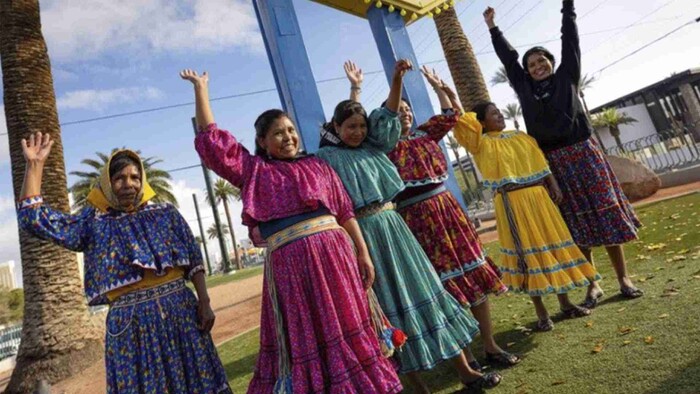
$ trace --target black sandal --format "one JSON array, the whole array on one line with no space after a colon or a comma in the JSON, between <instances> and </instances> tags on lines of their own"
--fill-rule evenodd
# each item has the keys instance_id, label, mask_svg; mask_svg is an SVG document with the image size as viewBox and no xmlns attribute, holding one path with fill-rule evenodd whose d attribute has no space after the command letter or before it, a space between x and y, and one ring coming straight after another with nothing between
<instances>
[{"instance_id":1,"label":"black sandal","mask_svg":"<svg viewBox=\"0 0 700 394\"><path fill-rule=\"evenodd\" d=\"M587 308L579 306L573 306L567 309L561 309L562 314L568 319L577 318L588 316L591 314L591 310Z\"/></svg>"},{"instance_id":2,"label":"black sandal","mask_svg":"<svg viewBox=\"0 0 700 394\"><path fill-rule=\"evenodd\" d=\"M545 318L547 319L539 319L536 325L536 331L545 332L547 332L553 330L554 326L554 325L553 321L549 318Z\"/></svg>"},{"instance_id":3,"label":"black sandal","mask_svg":"<svg viewBox=\"0 0 700 394\"><path fill-rule=\"evenodd\" d=\"M473 370L479 372L481 372L483 368L477 360L472 361L468 362L469 367Z\"/></svg>"},{"instance_id":4,"label":"black sandal","mask_svg":"<svg viewBox=\"0 0 700 394\"><path fill-rule=\"evenodd\" d=\"M629 299L633 299L641 297L644 295L644 291L638 288L634 287L625 287L620 289L622 296Z\"/></svg>"},{"instance_id":5,"label":"black sandal","mask_svg":"<svg viewBox=\"0 0 700 394\"><path fill-rule=\"evenodd\" d=\"M495 372L489 372L491 373L484 374L477 379L471 382L463 382L465 389L461 392L470 393L479 393L486 389L490 389L495 387L499 385L502 379L502 377L499 373Z\"/></svg>"},{"instance_id":6,"label":"black sandal","mask_svg":"<svg viewBox=\"0 0 700 394\"><path fill-rule=\"evenodd\" d=\"M496 364L505 367L509 367L517 365L521 360L520 356L504 351L498 353L490 353L486 352L485 357L485 361L490 364Z\"/></svg>"},{"instance_id":7,"label":"black sandal","mask_svg":"<svg viewBox=\"0 0 700 394\"><path fill-rule=\"evenodd\" d=\"M594 309L597 305L599 300L604 296L604 292L600 292L595 295L596 296L587 295L585 298L584 302L583 302L579 305L587 309Z\"/></svg>"}]
</instances>

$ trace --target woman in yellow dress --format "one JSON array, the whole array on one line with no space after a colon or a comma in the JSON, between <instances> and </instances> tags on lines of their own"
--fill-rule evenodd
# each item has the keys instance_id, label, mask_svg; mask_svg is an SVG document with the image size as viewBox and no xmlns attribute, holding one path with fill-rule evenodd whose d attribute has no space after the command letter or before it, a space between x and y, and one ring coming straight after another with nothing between
<instances>
[{"instance_id":1,"label":"woman in yellow dress","mask_svg":"<svg viewBox=\"0 0 700 394\"><path fill-rule=\"evenodd\" d=\"M542 295L556 292L563 315L568 318L581 317L591 314L589 309L575 305L570 301L567 292L577 287L585 287L601 277L576 245L555 203L563 197L542 152L533 138L521 131L505 131L504 117L495 104L488 102L475 106L474 111L461 116L454 130L456 140L471 153L484 179L482 183L496 193L494 199L496 210L497 227L501 248L499 267L503 274L503 282L508 285L510 290L528 293L533 301L538 319L537 330L548 331L553 328L553 323L542 301Z\"/></svg>"}]
</instances>

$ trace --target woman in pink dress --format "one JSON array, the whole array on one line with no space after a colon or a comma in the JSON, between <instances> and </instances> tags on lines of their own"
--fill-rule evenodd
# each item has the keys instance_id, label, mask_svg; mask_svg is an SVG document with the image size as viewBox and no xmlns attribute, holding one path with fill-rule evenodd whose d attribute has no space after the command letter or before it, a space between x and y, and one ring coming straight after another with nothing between
<instances>
[{"instance_id":1,"label":"woman in pink dress","mask_svg":"<svg viewBox=\"0 0 700 394\"><path fill-rule=\"evenodd\" d=\"M352 204L336 173L322 160L299 152L299 136L291 119L282 110L267 110L256 119L256 153L252 154L229 133L216 127L209 103L207 74L199 75L191 70L183 70L181 77L193 83L196 101L196 120L200 131L195 139L195 147L205 165L240 189L243 203L242 221L251 231L251 238L259 245L265 244L269 250L264 281L259 354L253 379L247 393L314 393L323 392L346 393L396 393L403 389L389 361L383 357L371 321L365 290L371 286L374 278L374 269L363 238L354 216Z\"/></svg>"}]
</instances>

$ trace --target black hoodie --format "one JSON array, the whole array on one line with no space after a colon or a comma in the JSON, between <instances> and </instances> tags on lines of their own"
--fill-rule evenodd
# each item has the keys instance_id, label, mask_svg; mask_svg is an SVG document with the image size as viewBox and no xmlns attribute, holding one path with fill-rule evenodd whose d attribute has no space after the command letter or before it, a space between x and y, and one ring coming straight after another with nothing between
<instances>
[{"instance_id":1,"label":"black hoodie","mask_svg":"<svg viewBox=\"0 0 700 394\"><path fill-rule=\"evenodd\" d=\"M509 80L519 98L528 133L536 139L541 149L546 152L569 146L588 139L593 131L579 97L578 86L581 74L581 55L573 0L564 0L562 11L562 49L561 64L553 75L543 81L534 81L520 64L518 52L507 41L498 27L490 29L493 45L498 56L505 68Z\"/></svg>"}]
</instances>

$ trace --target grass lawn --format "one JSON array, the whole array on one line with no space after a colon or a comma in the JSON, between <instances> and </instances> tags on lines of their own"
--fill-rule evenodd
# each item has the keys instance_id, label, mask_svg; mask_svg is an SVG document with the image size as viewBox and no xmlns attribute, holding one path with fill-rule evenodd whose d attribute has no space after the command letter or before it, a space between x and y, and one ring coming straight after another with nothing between
<instances>
[{"instance_id":1,"label":"grass lawn","mask_svg":"<svg viewBox=\"0 0 700 394\"><path fill-rule=\"evenodd\" d=\"M208 276L206 279L207 288L210 288L224 284L241 280L255 276L263 274L263 265L249 268L245 268L233 274L216 274L212 276ZM188 282L188 286L193 288L192 284Z\"/></svg>"},{"instance_id":2,"label":"grass lawn","mask_svg":"<svg viewBox=\"0 0 700 394\"><path fill-rule=\"evenodd\" d=\"M492 298L492 309L497 341L509 350L525 356L524 362L514 368L502 371L504 379L500 386L489 393L656 393L700 393L700 258L700 192L691 195L642 207L636 211L645 225L640 234L640 240L627 245L628 268L639 286L646 290L646 296L636 300L622 300L613 271L602 249L594 252L600 272L605 278L601 284L606 292L604 299L590 317L556 322L554 331L547 333L531 333L526 329L533 327L536 317L527 296L510 294ZM234 392L244 392L252 375L257 351L259 331L254 330L222 345L219 350ZM450 363L444 363L433 371L423 374L434 393L452 393L461 389ZM550 314L557 311L556 296L545 297ZM486 247L494 258L498 259L498 244L493 242ZM478 338L472 348L478 359L483 352ZM578 302L584 298L583 289L572 292L572 298Z\"/></svg>"}]
</instances>

